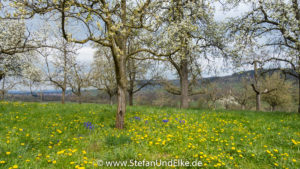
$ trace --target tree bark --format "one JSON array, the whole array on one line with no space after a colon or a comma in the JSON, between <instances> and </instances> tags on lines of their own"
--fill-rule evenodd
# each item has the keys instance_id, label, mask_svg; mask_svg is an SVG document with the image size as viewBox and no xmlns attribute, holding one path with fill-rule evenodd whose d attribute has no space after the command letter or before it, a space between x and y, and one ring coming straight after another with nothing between
<instances>
[{"instance_id":1,"label":"tree bark","mask_svg":"<svg viewBox=\"0 0 300 169\"><path fill-rule=\"evenodd\" d=\"M271 106L271 112L275 111L275 106Z\"/></svg>"},{"instance_id":2,"label":"tree bark","mask_svg":"<svg viewBox=\"0 0 300 169\"><path fill-rule=\"evenodd\" d=\"M261 107L261 94L259 80L259 74L257 66L257 61L254 61L254 75L255 85L252 85L252 87L254 91L256 94L256 111L260 111Z\"/></svg>"},{"instance_id":3,"label":"tree bark","mask_svg":"<svg viewBox=\"0 0 300 169\"><path fill-rule=\"evenodd\" d=\"M78 95L78 100L79 104L82 104L81 93Z\"/></svg>"},{"instance_id":4,"label":"tree bark","mask_svg":"<svg viewBox=\"0 0 300 169\"><path fill-rule=\"evenodd\" d=\"M129 96L129 105L132 106L133 106L133 92L128 92Z\"/></svg>"},{"instance_id":5,"label":"tree bark","mask_svg":"<svg viewBox=\"0 0 300 169\"><path fill-rule=\"evenodd\" d=\"M260 111L261 107L261 94L260 93L256 93L256 111Z\"/></svg>"},{"instance_id":6,"label":"tree bark","mask_svg":"<svg viewBox=\"0 0 300 169\"><path fill-rule=\"evenodd\" d=\"M113 105L113 102L112 97L114 96L110 95L109 96L109 101L110 105Z\"/></svg>"},{"instance_id":7,"label":"tree bark","mask_svg":"<svg viewBox=\"0 0 300 169\"><path fill-rule=\"evenodd\" d=\"M67 87L67 61L68 63L67 54L68 56L67 47L67 43L68 42L64 41L63 51L64 55L64 73L63 71L64 75L63 84L62 99L62 104L65 104L65 95Z\"/></svg>"},{"instance_id":8,"label":"tree bark","mask_svg":"<svg viewBox=\"0 0 300 169\"><path fill-rule=\"evenodd\" d=\"M242 110L245 110L245 105L242 105Z\"/></svg>"},{"instance_id":9,"label":"tree bark","mask_svg":"<svg viewBox=\"0 0 300 169\"><path fill-rule=\"evenodd\" d=\"M298 103L298 113L300 113L300 74L298 74L298 86L299 84L298 89L298 100L299 98Z\"/></svg>"},{"instance_id":10,"label":"tree bark","mask_svg":"<svg viewBox=\"0 0 300 169\"><path fill-rule=\"evenodd\" d=\"M125 114L126 110L126 89L122 84L118 84L118 105L116 119L116 128L121 129L123 129L125 124L124 123Z\"/></svg>"},{"instance_id":11,"label":"tree bark","mask_svg":"<svg viewBox=\"0 0 300 169\"><path fill-rule=\"evenodd\" d=\"M126 66L126 59L125 55L119 54L115 51L117 50L113 50L114 60L115 65L115 69L117 85L117 90L118 88L117 95L117 99L118 103L116 116L116 120L115 127L118 129L123 129L125 125L124 122L125 115L126 109L126 99L127 85ZM126 47L125 44L126 40L125 42L123 39L123 44L119 44L119 46L123 46L123 49L123 50L120 51L125 51ZM122 41L122 39L120 39L119 43L121 43Z\"/></svg>"},{"instance_id":12,"label":"tree bark","mask_svg":"<svg viewBox=\"0 0 300 169\"><path fill-rule=\"evenodd\" d=\"M65 96L66 90L64 89L62 89L62 94L61 103L64 104L65 104Z\"/></svg>"},{"instance_id":13,"label":"tree bark","mask_svg":"<svg viewBox=\"0 0 300 169\"><path fill-rule=\"evenodd\" d=\"M125 119L124 121L126 110L126 98L127 86L126 65L126 44L128 36L126 35L122 35L120 32L115 38L113 43L114 43L111 48L115 66L116 79L117 83L117 90L118 88L117 95L118 104L117 108L116 119L115 127L118 129L124 129L125 125ZM126 0L121 0L121 18L123 25L126 25L127 16L126 5Z\"/></svg>"},{"instance_id":14,"label":"tree bark","mask_svg":"<svg viewBox=\"0 0 300 169\"><path fill-rule=\"evenodd\" d=\"M44 100L44 93L42 91L40 94L40 99L42 103Z\"/></svg>"},{"instance_id":15,"label":"tree bark","mask_svg":"<svg viewBox=\"0 0 300 169\"><path fill-rule=\"evenodd\" d=\"M117 92L117 99L118 103L116 117L116 123L115 125L117 129L123 129L125 124L124 123L125 114L126 110L126 99L127 85L126 66L126 57L123 55L115 55L117 52L113 50L114 59L116 76L117 86L118 91ZM126 40L125 42L124 40L124 46L125 44Z\"/></svg>"},{"instance_id":16,"label":"tree bark","mask_svg":"<svg viewBox=\"0 0 300 169\"><path fill-rule=\"evenodd\" d=\"M187 59L183 59L181 65L180 81L181 89L181 106L179 107L183 108L187 108L189 107L188 88L188 66Z\"/></svg>"},{"instance_id":17,"label":"tree bark","mask_svg":"<svg viewBox=\"0 0 300 169\"><path fill-rule=\"evenodd\" d=\"M5 97L5 74L2 79L2 87L1 96L1 100L4 101Z\"/></svg>"}]
</instances>

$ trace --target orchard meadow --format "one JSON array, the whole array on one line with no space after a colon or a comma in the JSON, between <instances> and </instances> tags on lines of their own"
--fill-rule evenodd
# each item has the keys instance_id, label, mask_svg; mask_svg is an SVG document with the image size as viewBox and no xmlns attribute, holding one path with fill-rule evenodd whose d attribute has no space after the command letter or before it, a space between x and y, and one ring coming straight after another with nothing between
<instances>
[{"instance_id":1,"label":"orchard meadow","mask_svg":"<svg viewBox=\"0 0 300 169\"><path fill-rule=\"evenodd\" d=\"M202 161L202 168L296 168L300 168L300 118L299 114L276 112L226 111L208 111L192 109L183 110L171 108L158 108L142 106L127 107L128 111L126 115L126 127L123 131L114 128L116 106L92 104L82 104L68 103L64 105L53 103L33 103L11 102L1 102L0 125L1 136L0 143L0 168L85 168L111 168L102 164L108 161L127 161L134 160L138 161L171 160L179 159L187 161ZM169 166L152 166L152 168L169 168ZM182 166L171 166L175 168L186 168ZM126 168L124 165L113 168ZM191 165L190 168L200 168ZM130 167L134 168L144 168L142 167Z\"/></svg>"}]
</instances>

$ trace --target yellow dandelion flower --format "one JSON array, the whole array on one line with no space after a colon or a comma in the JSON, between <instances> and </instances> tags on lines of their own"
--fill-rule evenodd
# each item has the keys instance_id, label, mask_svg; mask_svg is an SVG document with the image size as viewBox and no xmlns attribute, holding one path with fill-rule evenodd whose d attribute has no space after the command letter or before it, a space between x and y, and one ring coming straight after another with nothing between
<instances>
[{"instance_id":1,"label":"yellow dandelion flower","mask_svg":"<svg viewBox=\"0 0 300 169\"><path fill-rule=\"evenodd\" d=\"M292 142L296 145L299 143L293 139L292 138Z\"/></svg>"}]
</instances>

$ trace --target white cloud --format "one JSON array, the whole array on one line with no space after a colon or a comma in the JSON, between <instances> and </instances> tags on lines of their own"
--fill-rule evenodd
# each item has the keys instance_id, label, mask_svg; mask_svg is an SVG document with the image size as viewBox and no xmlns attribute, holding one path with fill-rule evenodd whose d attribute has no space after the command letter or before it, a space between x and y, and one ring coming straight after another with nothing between
<instances>
[{"instance_id":1,"label":"white cloud","mask_svg":"<svg viewBox=\"0 0 300 169\"><path fill-rule=\"evenodd\" d=\"M88 63L92 63L93 59L94 52L97 50L89 46L85 46L83 47L82 48L78 50L78 55L77 57L78 61Z\"/></svg>"},{"instance_id":2,"label":"white cloud","mask_svg":"<svg viewBox=\"0 0 300 169\"><path fill-rule=\"evenodd\" d=\"M222 6L221 4L217 3L215 3L215 7L216 11L214 17L216 21L224 21L229 18L232 17L238 17L242 15L251 10L251 5L246 3L241 3L236 7L232 9L229 11L223 11Z\"/></svg>"}]
</instances>

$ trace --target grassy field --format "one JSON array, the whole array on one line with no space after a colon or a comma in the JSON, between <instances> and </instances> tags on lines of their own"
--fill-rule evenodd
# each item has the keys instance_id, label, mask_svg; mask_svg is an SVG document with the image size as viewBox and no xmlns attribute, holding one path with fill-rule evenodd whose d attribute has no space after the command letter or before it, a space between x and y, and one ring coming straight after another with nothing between
<instances>
[{"instance_id":1,"label":"grassy field","mask_svg":"<svg viewBox=\"0 0 300 169\"><path fill-rule=\"evenodd\" d=\"M258 112L184 110L168 108L158 108L138 106L129 107L126 116L126 130L114 130L115 108L108 105L86 104L69 104L64 105L53 103L46 104L38 103L15 103L1 102L0 107L0 168L56 168L104 168L97 165L107 165L107 161L127 161L134 160L141 161L170 160L201 161L204 168L239 168L248 169L255 168L259 169L268 168L300 168L300 118L299 114ZM112 167L116 169L125 167ZM163 166L159 168L170 168Z\"/></svg>"}]
</instances>

